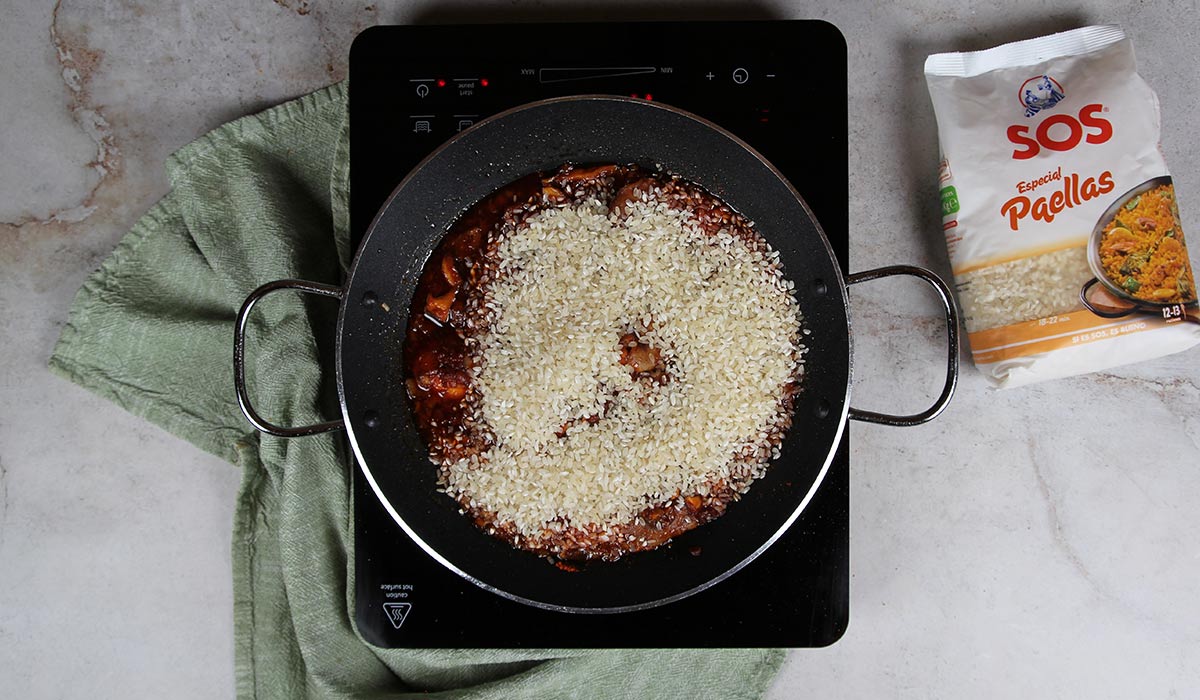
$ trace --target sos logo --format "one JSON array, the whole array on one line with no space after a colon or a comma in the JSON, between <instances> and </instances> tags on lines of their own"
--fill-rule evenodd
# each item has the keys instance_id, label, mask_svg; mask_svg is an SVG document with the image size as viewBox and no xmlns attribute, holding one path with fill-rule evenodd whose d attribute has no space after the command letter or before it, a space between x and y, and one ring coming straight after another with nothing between
<instances>
[{"instance_id":1,"label":"sos logo","mask_svg":"<svg viewBox=\"0 0 1200 700\"><path fill-rule=\"evenodd\" d=\"M1031 136L1029 125L1012 125L1007 128L1008 141L1019 147L1012 154L1013 159L1024 160L1035 157L1043 149L1061 152L1069 151L1084 141L1091 144L1101 144L1107 142L1113 135L1112 123L1100 115L1104 108L1101 103L1087 104L1079 110L1077 117L1067 114L1058 114L1048 117L1039 124Z\"/></svg>"}]
</instances>

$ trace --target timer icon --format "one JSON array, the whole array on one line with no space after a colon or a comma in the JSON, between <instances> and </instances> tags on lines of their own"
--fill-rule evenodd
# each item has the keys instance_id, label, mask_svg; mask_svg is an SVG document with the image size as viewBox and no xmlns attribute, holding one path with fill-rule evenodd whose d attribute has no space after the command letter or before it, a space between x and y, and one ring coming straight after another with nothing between
<instances>
[{"instance_id":1,"label":"timer icon","mask_svg":"<svg viewBox=\"0 0 1200 700\"><path fill-rule=\"evenodd\" d=\"M749 79L749 74L747 70L743 68L736 68L732 74L732 78L735 83L740 85L746 83Z\"/></svg>"}]
</instances>

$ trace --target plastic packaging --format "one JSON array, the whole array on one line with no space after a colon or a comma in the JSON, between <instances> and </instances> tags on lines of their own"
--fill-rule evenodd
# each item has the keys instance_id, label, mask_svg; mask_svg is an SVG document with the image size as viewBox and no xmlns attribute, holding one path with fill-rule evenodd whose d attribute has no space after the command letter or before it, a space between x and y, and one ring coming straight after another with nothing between
<instances>
[{"instance_id":1,"label":"plastic packaging","mask_svg":"<svg viewBox=\"0 0 1200 700\"><path fill-rule=\"evenodd\" d=\"M1084 373L1181 351L1200 343L1200 311L1170 176L1158 146L1160 128L1158 98L1137 73L1131 44L1118 26L1093 26L971 53L939 53L926 59L925 75L937 118L942 157L939 176L945 235L975 364L998 387L1012 387L1046 379Z\"/></svg>"}]
</instances>

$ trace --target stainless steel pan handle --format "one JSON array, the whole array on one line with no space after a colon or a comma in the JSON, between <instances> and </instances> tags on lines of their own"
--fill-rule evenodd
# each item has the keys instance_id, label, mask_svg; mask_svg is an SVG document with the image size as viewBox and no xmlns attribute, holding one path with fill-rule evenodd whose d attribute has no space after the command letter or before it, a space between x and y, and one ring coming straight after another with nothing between
<instances>
[{"instance_id":1,"label":"stainless steel pan handle","mask_svg":"<svg viewBox=\"0 0 1200 700\"><path fill-rule=\"evenodd\" d=\"M895 426L913 426L925 423L936 417L946 408L954 393L958 378L959 338L958 334L959 316L950 289L935 273L920 267L902 265L885 267L853 274L848 277L847 286L890 276L906 275L920 278L935 289L943 305L946 317L948 345L946 380L941 394L929 408L919 413L901 416L860 410L850 407L849 419Z\"/></svg>"},{"instance_id":2,"label":"stainless steel pan handle","mask_svg":"<svg viewBox=\"0 0 1200 700\"><path fill-rule=\"evenodd\" d=\"M248 421L261 432L280 437L299 437L317 434L344 428L344 423L342 419L312 425L297 427L278 426L262 418L253 407L247 390L245 378L245 332L251 310L258 301L272 292L288 289L338 299L342 299L342 289L330 285L291 279L284 279L267 283L257 288L247 297L238 314L235 327L234 356L235 386L240 409Z\"/></svg>"}]
</instances>

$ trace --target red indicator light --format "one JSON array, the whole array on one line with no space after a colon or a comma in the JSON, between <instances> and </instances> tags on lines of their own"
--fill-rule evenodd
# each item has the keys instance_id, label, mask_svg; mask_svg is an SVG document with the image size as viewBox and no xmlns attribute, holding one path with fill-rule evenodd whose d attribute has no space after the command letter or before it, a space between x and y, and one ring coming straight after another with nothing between
<instances>
[{"instance_id":1,"label":"red indicator light","mask_svg":"<svg viewBox=\"0 0 1200 700\"><path fill-rule=\"evenodd\" d=\"M653 101L653 97L651 93L646 93L644 97L648 101Z\"/></svg>"},{"instance_id":2,"label":"red indicator light","mask_svg":"<svg viewBox=\"0 0 1200 700\"><path fill-rule=\"evenodd\" d=\"M483 77L480 81L480 85L483 87L488 87L489 83L488 79L484 78Z\"/></svg>"},{"instance_id":3,"label":"red indicator light","mask_svg":"<svg viewBox=\"0 0 1200 700\"><path fill-rule=\"evenodd\" d=\"M438 87L445 87L446 83L447 82L443 79L437 79L436 83Z\"/></svg>"}]
</instances>

